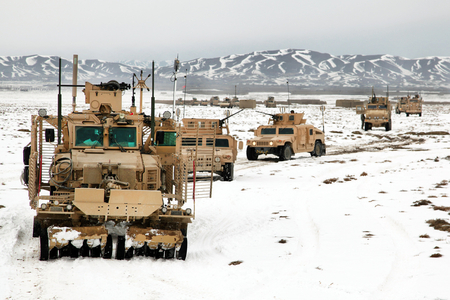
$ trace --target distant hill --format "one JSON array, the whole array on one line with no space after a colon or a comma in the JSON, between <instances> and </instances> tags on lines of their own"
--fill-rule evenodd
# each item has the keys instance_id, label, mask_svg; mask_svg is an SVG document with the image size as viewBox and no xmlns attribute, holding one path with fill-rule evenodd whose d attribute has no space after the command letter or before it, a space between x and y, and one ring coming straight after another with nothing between
<instances>
[{"instance_id":1,"label":"distant hill","mask_svg":"<svg viewBox=\"0 0 450 300\"><path fill-rule=\"evenodd\" d=\"M432 57L412 59L389 55L346 55L338 56L309 50L285 49L286 50L259 51L243 54L212 58L201 58L181 63L178 79L178 89L182 88L187 69L187 82L188 90L202 90L206 89L233 90L235 86L239 86L241 90L285 90L288 82L293 91L298 90L306 91L310 90L319 91L323 90L334 91L366 89L372 86L385 88L388 84L392 90L431 90L448 91L450 87L450 57ZM27 82L34 81L48 83L57 83L59 56L50 56L30 55L28 56L0 56L0 85L5 82ZM151 73L151 62L127 61L119 63L93 59L79 61L78 82L89 81L95 83L114 79L120 81L131 82L133 72L139 75L141 68L146 76ZM173 75L173 69L171 65L157 67L155 73L155 81L159 88L169 88L174 85L170 80ZM64 82L72 82L72 59L62 59L61 68Z\"/></svg>"}]
</instances>

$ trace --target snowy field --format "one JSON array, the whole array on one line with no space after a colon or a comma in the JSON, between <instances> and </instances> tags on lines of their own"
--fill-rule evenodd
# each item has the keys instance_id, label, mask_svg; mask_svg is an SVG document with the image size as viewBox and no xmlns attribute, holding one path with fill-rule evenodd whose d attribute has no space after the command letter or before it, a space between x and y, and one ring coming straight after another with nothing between
<instances>
[{"instance_id":1,"label":"snowy field","mask_svg":"<svg viewBox=\"0 0 450 300\"><path fill-rule=\"evenodd\" d=\"M137 257L124 261L89 258L63 259L45 262L39 261L39 240L32 237L33 210L29 208L27 192L19 180L22 169L22 149L29 141L30 116L45 106L51 114L56 112L56 94L48 92L10 92L0 91L0 138L2 143L0 165L0 299L334 299L450 299L450 232L437 230L429 226L428 220L441 219L450 222L450 193L449 189L450 139L450 105L424 105L423 117L393 114L392 132L376 129L366 132L361 130L360 117L350 108L335 108L335 99L367 99L367 96L334 96L304 97L326 99L325 123L327 155L314 159L308 154L298 154L290 161L278 162L275 156L262 156L256 161L248 162L244 150L240 151L235 167L235 180L231 182L214 182L213 198L196 200L196 218L188 230L189 243L187 261L149 259ZM269 117L247 109L229 120L231 133L244 142L253 136L252 129L267 123ZM185 117L225 117L225 109L206 107L186 107ZM318 106L290 106L297 112L304 112L308 122L322 129L322 114ZM63 96L63 110L67 113L71 108L71 96L69 92ZM425 101L450 101L444 97L422 95ZM172 110L172 106L157 104L157 114ZM271 113L277 113L279 108L267 109L260 105L256 110ZM252 95L256 100L266 100L268 95ZM145 100L144 111L150 115L149 102ZM80 92L78 103L82 107L84 100ZM125 107L130 96L129 92L124 97ZM275 99L285 100L281 95Z\"/></svg>"}]
</instances>

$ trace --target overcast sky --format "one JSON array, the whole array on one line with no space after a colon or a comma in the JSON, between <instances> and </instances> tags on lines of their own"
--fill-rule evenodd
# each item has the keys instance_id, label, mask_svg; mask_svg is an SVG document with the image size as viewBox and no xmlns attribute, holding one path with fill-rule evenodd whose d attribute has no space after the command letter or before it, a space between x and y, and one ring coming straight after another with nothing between
<instances>
[{"instance_id":1,"label":"overcast sky","mask_svg":"<svg viewBox=\"0 0 450 300\"><path fill-rule=\"evenodd\" d=\"M297 0L222 0L208 1L202 0L180 1L132 0L126 1L108 0L79 0L75 1L59 0L16 0L2 2L0 12L0 34L1 39L0 56L18 56L35 54L60 56L71 60L73 54L78 54L80 59L99 59L109 61L131 60L154 61L173 60L178 54L181 62L201 57L208 58L263 50L294 49L306 49L338 55L349 54L389 54L411 58L435 56L450 56L450 0Z\"/></svg>"}]
</instances>

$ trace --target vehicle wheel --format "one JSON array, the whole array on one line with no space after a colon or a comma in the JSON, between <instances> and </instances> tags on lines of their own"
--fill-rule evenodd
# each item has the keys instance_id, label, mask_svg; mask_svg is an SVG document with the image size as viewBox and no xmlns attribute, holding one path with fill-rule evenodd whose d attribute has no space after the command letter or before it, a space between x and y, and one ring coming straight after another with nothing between
<instances>
[{"instance_id":1,"label":"vehicle wheel","mask_svg":"<svg viewBox=\"0 0 450 300\"><path fill-rule=\"evenodd\" d=\"M419 117L423 116L422 115L422 113L419 113Z\"/></svg>"},{"instance_id":2,"label":"vehicle wheel","mask_svg":"<svg viewBox=\"0 0 450 300\"><path fill-rule=\"evenodd\" d=\"M322 154L322 145L321 141L317 140L315 143L313 153L314 153L313 156L320 157Z\"/></svg>"},{"instance_id":3,"label":"vehicle wheel","mask_svg":"<svg viewBox=\"0 0 450 300\"><path fill-rule=\"evenodd\" d=\"M386 123L385 127L385 131L390 131L391 129L391 122L387 122L389 123Z\"/></svg>"},{"instance_id":4,"label":"vehicle wheel","mask_svg":"<svg viewBox=\"0 0 450 300\"><path fill-rule=\"evenodd\" d=\"M258 158L258 154L256 152L255 148L248 146L246 151L246 155L248 160L257 160Z\"/></svg>"},{"instance_id":5,"label":"vehicle wheel","mask_svg":"<svg viewBox=\"0 0 450 300\"><path fill-rule=\"evenodd\" d=\"M116 255L116 259L119 260L123 260L125 257L125 236L118 236L117 246Z\"/></svg>"},{"instance_id":6,"label":"vehicle wheel","mask_svg":"<svg viewBox=\"0 0 450 300\"><path fill-rule=\"evenodd\" d=\"M367 131L370 129L370 123L365 123L364 130Z\"/></svg>"},{"instance_id":7,"label":"vehicle wheel","mask_svg":"<svg viewBox=\"0 0 450 300\"><path fill-rule=\"evenodd\" d=\"M286 160L290 160L292 155L292 152L290 147L289 144L285 144L282 149L279 157L282 161Z\"/></svg>"},{"instance_id":8,"label":"vehicle wheel","mask_svg":"<svg viewBox=\"0 0 450 300\"><path fill-rule=\"evenodd\" d=\"M232 163L225 163L224 168L223 174L222 176L224 181L233 181L234 177L234 164Z\"/></svg>"},{"instance_id":9,"label":"vehicle wheel","mask_svg":"<svg viewBox=\"0 0 450 300\"><path fill-rule=\"evenodd\" d=\"M40 235L41 230L41 226L40 222L35 219L37 218L34 218L33 229L33 235L31 236L35 237L39 237Z\"/></svg>"},{"instance_id":10,"label":"vehicle wheel","mask_svg":"<svg viewBox=\"0 0 450 300\"><path fill-rule=\"evenodd\" d=\"M406 116L409 117L409 113L406 113Z\"/></svg>"},{"instance_id":11,"label":"vehicle wheel","mask_svg":"<svg viewBox=\"0 0 450 300\"><path fill-rule=\"evenodd\" d=\"M41 228L40 233L40 260L43 261L47 261L49 258L49 245L47 228Z\"/></svg>"},{"instance_id":12,"label":"vehicle wheel","mask_svg":"<svg viewBox=\"0 0 450 300\"><path fill-rule=\"evenodd\" d=\"M111 259L112 257L112 252L113 248L112 241L112 236L110 235L107 236L107 241L105 246L103 258L107 259Z\"/></svg>"},{"instance_id":13,"label":"vehicle wheel","mask_svg":"<svg viewBox=\"0 0 450 300\"><path fill-rule=\"evenodd\" d=\"M179 251L177 253L177 259L181 260L185 260L187 255L187 248L188 242L187 237L184 237L184 239L181 246Z\"/></svg>"}]
</instances>

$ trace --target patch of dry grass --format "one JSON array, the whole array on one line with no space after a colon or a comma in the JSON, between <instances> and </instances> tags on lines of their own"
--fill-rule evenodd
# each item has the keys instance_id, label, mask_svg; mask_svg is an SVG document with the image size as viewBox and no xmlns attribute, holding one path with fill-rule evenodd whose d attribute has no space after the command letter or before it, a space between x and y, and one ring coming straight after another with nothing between
<instances>
[{"instance_id":1,"label":"patch of dry grass","mask_svg":"<svg viewBox=\"0 0 450 300\"><path fill-rule=\"evenodd\" d=\"M417 200L419 201L415 201L411 206L423 206L431 204L432 202L428 200Z\"/></svg>"},{"instance_id":2,"label":"patch of dry grass","mask_svg":"<svg viewBox=\"0 0 450 300\"><path fill-rule=\"evenodd\" d=\"M331 178L329 179L328 179L324 181L322 182L326 184L331 184L337 181L339 178Z\"/></svg>"},{"instance_id":3,"label":"patch of dry grass","mask_svg":"<svg viewBox=\"0 0 450 300\"><path fill-rule=\"evenodd\" d=\"M430 227L432 227L437 230L443 231L450 232L450 223L442 219L433 219L435 220L430 220L426 221L427 225L428 223Z\"/></svg>"}]
</instances>

